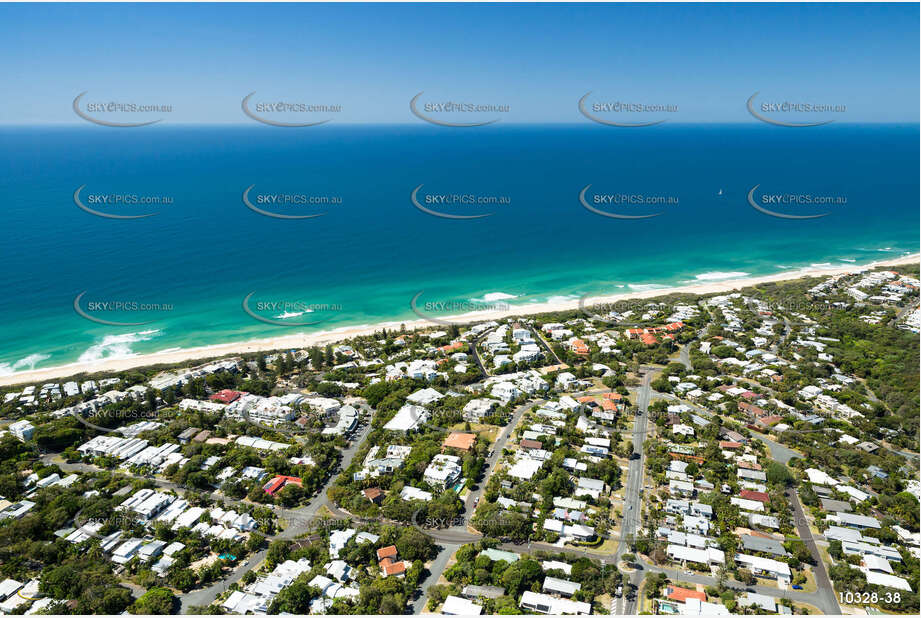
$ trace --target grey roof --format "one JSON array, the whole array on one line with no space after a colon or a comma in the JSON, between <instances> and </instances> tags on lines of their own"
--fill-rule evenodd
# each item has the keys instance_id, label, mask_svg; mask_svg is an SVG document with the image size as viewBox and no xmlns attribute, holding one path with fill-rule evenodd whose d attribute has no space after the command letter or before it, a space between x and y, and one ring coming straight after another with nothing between
<instances>
[{"instance_id":1,"label":"grey roof","mask_svg":"<svg viewBox=\"0 0 921 618\"><path fill-rule=\"evenodd\" d=\"M838 514L838 521L844 525L873 528L880 528L880 523L876 518L842 512Z\"/></svg>"},{"instance_id":2,"label":"grey roof","mask_svg":"<svg viewBox=\"0 0 921 618\"><path fill-rule=\"evenodd\" d=\"M770 612L775 612L777 607L776 600L772 597L752 592L748 592L744 598L738 600L739 604L746 607L751 606L756 606Z\"/></svg>"},{"instance_id":3,"label":"grey roof","mask_svg":"<svg viewBox=\"0 0 921 618\"><path fill-rule=\"evenodd\" d=\"M493 586L467 585L462 589L462 596L472 599L483 597L484 598L495 599L505 594L505 590L503 587Z\"/></svg>"},{"instance_id":4,"label":"grey roof","mask_svg":"<svg viewBox=\"0 0 921 618\"><path fill-rule=\"evenodd\" d=\"M189 427L178 435L178 439L190 439L196 435L202 429L194 427Z\"/></svg>"},{"instance_id":5,"label":"grey roof","mask_svg":"<svg viewBox=\"0 0 921 618\"><path fill-rule=\"evenodd\" d=\"M766 480L766 473L762 471L746 469L744 468L737 468L737 476L741 478L747 478L745 479L764 481Z\"/></svg>"},{"instance_id":6,"label":"grey roof","mask_svg":"<svg viewBox=\"0 0 921 618\"><path fill-rule=\"evenodd\" d=\"M823 509L832 512L850 512L852 509L851 503L844 501L825 498L821 498L820 501Z\"/></svg>"},{"instance_id":7,"label":"grey roof","mask_svg":"<svg viewBox=\"0 0 921 618\"><path fill-rule=\"evenodd\" d=\"M741 538L743 546L746 550L760 552L764 552L779 556L787 556L788 554L781 543L777 540L749 535L742 535Z\"/></svg>"}]
</instances>

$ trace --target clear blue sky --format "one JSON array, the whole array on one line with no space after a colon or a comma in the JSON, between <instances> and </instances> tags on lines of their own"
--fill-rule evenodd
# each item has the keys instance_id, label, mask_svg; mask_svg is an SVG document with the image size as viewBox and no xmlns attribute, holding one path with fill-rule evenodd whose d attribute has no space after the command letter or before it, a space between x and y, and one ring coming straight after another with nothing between
<instances>
[{"instance_id":1,"label":"clear blue sky","mask_svg":"<svg viewBox=\"0 0 921 618\"><path fill-rule=\"evenodd\" d=\"M253 123L242 115L239 101L252 90L269 101L277 98L343 105L339 121L382 123L420 122L409 113L408 100L423 89L434 98L510 105L505 122L587 122L577 111L577 100L590 89L603 99L679 104L678 122L751 122L744 101L757 90L784 98L847 104L846 122L917 122L919 105L919 8L917 4L781 4L539 5L107 4L0 5L0 56L3 65L1 124L80 123L70 104L82 90L101 100L123 99L172 104L169 122Z\"/></svg>"}]
</instances>

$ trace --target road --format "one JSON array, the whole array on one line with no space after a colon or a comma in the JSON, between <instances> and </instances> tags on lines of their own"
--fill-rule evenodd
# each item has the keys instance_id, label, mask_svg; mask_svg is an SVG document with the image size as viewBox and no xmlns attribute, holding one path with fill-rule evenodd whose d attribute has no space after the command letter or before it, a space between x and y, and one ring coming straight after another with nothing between
<instances>
[{"instance_id":1,"label":"road","mask_svg":"<svg viewBox=\"0 0 921 618\"><path fill-rule=\"evenodd\" d=\"M511 437L513 431L526 411L537 405L542 405L546 401L541 399L533 402L529 402L517 408L492 447L493 455L487 459L484 466L486 470L484 477L477 485L477 489L469 492L465 502L465 511L467 520L472 517L476 500L482 495L494 470L495 466L502 457L502 452Z\"/></svg>"},{"instance_id":2,"label":"road","mask_svg":"<svg viewBox=\"0 0 921 618\"><path fill-rule=\"evenodd\" d=\"M548 343L540 331L529 326L529 330L535 335L536 339L547 352L551 356L556 360L557 365L564 365L563 361L560 359L552 348L552 346Z\"/></svg>"},{"instance_id":3,"label":"road","mask_svg":"<svg viewBox=\"0 0 921 618\"><path fill-rule=\"evenodd\" d=\"M239 581L247 571L252 570L264 560L267 553L265 548L251 556L225 578L207 587L191 591L180 596L182 614L188 613L191 607L209 605L233 583ZM288 522L287 529L276 535L274 539L292 539L308 531L311 522L321 507L328 504L327 491L334 483L338 471L333 471L327 482L317 495L303 508L290 510L280 509L275 511ZM370 431L370 419L367 423L351 440L348 447L343 451L340 469L347 469L353 457Z\"/></svg>"},{"instance_id":4,"label":"road","mask_svg":"<svg viewBox=\"0 0 921 618\"><path fill-rule=\"evenodd\" d=\"M630 549L628 539L635 538L642 526L641 516L645 457L643 447L648 429L648 408L652 394L650 385L657 367L643 367L644 374L641 385L636 389L638 414L634 418L633 450L641 456L629 461L620 538L614 553L605 555L581 549L536 542L525 545L503 544L501 548L520 553L538 549L597 559L609 565L616 565ZM537 400L518 407L499 435L493 447L493 455L487 459L484 477L477 489L470 492L465 501L464 523L447 529L428 529L424 532L439 544L439 552L428 568L428 575L420 582L419 596L412 601L411 611L416 615L424 609L428 590L442 575L451 556L461 545L479 540L483 536L469 531L466 524L473 515L475 501L481 496L514 430L527 410L545 400ZM724 584L735 589L748 589L774 597L780 596L818 606L824 613L841 613L814 539L808 529L798 497L788 494L794 507L800 538L804 539L817 562L815 570L819 591L809 594L798 591L782 591L773 587L747 586L727 579ZM348 514L329 503L326 492L334 483L338 471L334 471L321 491L304 507L297 509L276 509L277 514L288 523L286 529L272 538L289 539L302 535L310 529L310 523L325 505L336 518L350 518ZM181 597L181 613L188 613L191 607L209 605L232 584L239 581L248 571L258 566L265 558L268 550L263 550L251 556L227 577L207 587L189 592ZM716 586L717 578L697 573L681 572L678 568L666 569L642 561L630 578L631 584L638 589L646 572L661 572L678 577L683 581ZM370 431L369 422L356 434L342 453L341 469L347 468ZM767 444L774 458L784 463L800 454L755 433L757 438ZM615 598L611 613L634 614L638 606L635 594L633 599ZM59 464L64 471L98 471L94 466L78 464ZM169 481L158 479L149 479L158 486L179 491L190 491ZM242 502L211 492L204 494L231 504ZM712 412L690 404L702 414L712 418ZM54 454L42 457L49 460Z\"/></svg>"},{"instance_id":5,"label":"road","mask_svg":"<svg viewBox=\"0 0 921 618\"><path fill-rule=\"evenodd\" d=\"M462 544L471 541L465 541L458 544L447 544L441 545L439 553L429 567L429 575L419 583L419 592L417 598L413 601L411 609L414 615L420 614L425 607L428 596L427 592L429 587L436 584L442 573L443 573L450 558Z\"/></svg>"},{"instance_id":6,"label":"road","mask_svg":"<svg viewBox=\"0 0 921 618\"><path fill-rule=\"evenodd\" d=\"M642 444L647 432L648 406L651 395L650 383L652 378L651 368L646 368L646 374L637 395L637 406L644 413L636 418L634 429L634 450L641 452L641 457L630 462L625 493L625 509L621 532L621 540L614 555L617 563L628 548L628 543L624 539L634 538L641 524L640 518L644 457ZM792 590L783 590L767 586L748 586L728 579L723 584L737 590L749 590L777 598L785 598L817 606L826 614L840 614L840 609L835 598L835 593L820 557L814 540L805 522L801 506L794 493L791 499L797 520L804 528L798 527L798 535L806 541L818 564L815 570L819 590L816 594ZM631 583L637 590L647 572L662 572L677 580L712 586L718 585L718 578L682 570L678 567L665 569L642 560L640 567L630 577ZM793 457L802 456L797 452L755 433L756 437L767 445L773 458L785 464ZM623 615L635 614L637 610L637 596L631 600L624 597L614 599L613 613ZM692 404L687 404L708 418L712 418L714 413ZM680 401L677 397L662 393L656 393L667 398Z\"/></svg>"},{"instance_id":7,"label":"road","mask_svg":"<svg viewBox=\"0 0 921 618\"><path fill-rule=\"evenodd\" d=\"M805 543L816 563L814 570L818 590L815 594L821 600L821 604L811 601L810 602L818 606L827 614L840 614L841 610L838 604L835 592L829 577L824 563L808 524L802 505L794 488L787 488L786 495L793 508L795 522L798 535Z\"/></svg>"},{"instance_id":8,"label":"road","mask_svg":"<svg viewBox=\"0 0 921 618\"><path fill-rule=\"evenodd\" d=\"M689 358L690 342L681 347L679 355L679 361L684 365L687 370L692 370L692 365Z\"/></svg>"},{"instance_id":9,"label":"road","mask_svg":"<svg viewBox=\"0 0 921 618\"><path fill-rule=\"evenodd\" d=\"M469 345L469 351L480 370L484 378L488 378L490 374L480 356L478 350L478 345L488 334L491 330L486 332L485 332L471 341Z\"/></svg>"},{"instance_id":10,"label":"road","mask_svg":"<svg viewBox=\"0 0 921 618\"><path fill-rule=\"evenodd\" d=\"M802 458L802 453L774 441L764 436L758 432L752 431L752 435L758 440L764 443L768 448L772 459L780 462L786 465L792 459L797 457ZM716 414L694 403L680 398L670 393L657 393L658 396L681 403L690 407L698 414L708 419L712 419Z\"/></svg>"},{"instance_id":11,"label":"road","mask_svg":"<svg viewBox=\"0 0 921 618\"><path fill-rule=\"evenodd\" d=\"M651 393L652 368L644 368L643 382L637 394L637 413L634 424L633 451L640 454L638 458L629 460L628 475L624 495L624 508L621 529L620 540L613 556L613 560L616 565L625 553L629 553L629 544L625 539L635 538L642 523L639 518L641 513L645 455L643 447L647 431L648 411ZM630 600L622 598L616 600L616 608L627 614L635 613L636 599ZM638 589L640 575L638 570L630 579Z\"/></svg>"},{"instance_id":12,"label":"road","mask_svg":"<svg viewBox=\"0 0 921 618\"><path fill-rule=\"evenodd\" d=\"M412 609L414 614L418 614L425 606L428 587L436 583L443 572L449 558L461 545L479 540L483 535L468 532L467 525L474 513L477 500L483 493L498 461L502 458L502 452L523 415L535 405L541 405L545 400L537 400L520 406L516 409L498 437L492 448L493 455L486 460L486 470L483 480L477 484L477 489L468 492L462 517L462 523L448 528L423 530L428 536L440 544L439 553L429 567L429 575L420 584L421 595L414 601Z\"/></svg>"},{"instance_id":13,"label":"road","mask_svg":"<svg viewBox=\"0 0 921 618\"><path fill-rule=\"evenodd\" d=\"M828 605L821 590L817 593L810 593L793 590L782 590L776 587L755 585L749 586L727 578L724 582L724 586L739 591L750 591L776 598L785 598L817 606L824 614L841 614L836 602L832 606ZM659 567L643 561L643 572L665 573L674 581L682 581L716 587L719 583L716 577L688 571L673 567L669 568ZM830 589L830 595L834 597L834 591Z\"/></svg>"}]
</instances>

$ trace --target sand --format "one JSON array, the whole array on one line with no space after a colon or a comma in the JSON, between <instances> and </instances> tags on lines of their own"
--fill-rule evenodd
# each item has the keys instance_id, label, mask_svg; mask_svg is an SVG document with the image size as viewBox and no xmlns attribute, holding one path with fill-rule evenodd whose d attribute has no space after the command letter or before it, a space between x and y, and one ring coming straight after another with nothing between
<instances>
[{"instance_id":1,"label":"sand","mask_svg":"<svg viewBox=\"0 0 921 618\"><path fill-rule=\"evenodd\" d=\"M443 323L422 319L353 326L307 334L296 334L249 341L220 344L112 359L102 359L91 362L75 363L20 372L0 377L0 386L28 383L63 378L80 373L113 372L159 364L172 364L199 359L262 351L295 349L342 341L356 336L372 334L384 328L393 329L405 326L407 331L423 328L444 328L444 323L451 321L459 323L571 310L587 305L639 299L649 299L675 293L704 294L727 293L757 284L792 280L807 277L826 277L857 272L876 267L919 263L920 253L897 258L864 264L827 268L809 268L763 276L702 282L681 286L607 295L594 296L518 306L509 305L507 309L474 312L453 316L437 316Z\"/></svg>"}]
</instances>

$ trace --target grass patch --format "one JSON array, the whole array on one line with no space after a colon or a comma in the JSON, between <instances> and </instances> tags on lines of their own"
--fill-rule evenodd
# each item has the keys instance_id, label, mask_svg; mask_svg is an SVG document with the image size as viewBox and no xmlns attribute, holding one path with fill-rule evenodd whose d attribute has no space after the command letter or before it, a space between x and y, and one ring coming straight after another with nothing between
<instances>
[{"instance_id":1,"label":"grass patch","mask_svg":"<svg viewBox=\"0 0 921 618\"><path fill-rule=\"evenodd\" d=\"M492 425L477 423L469 423L470 427L470 430L465 429L467 422L461 422L454 425L450 428L453 431L458 431L463 432L468 431L476 434L480 437L488 441L489 445L495 443L501 429L502 428Z\"/></svg>"}]
</instances>

